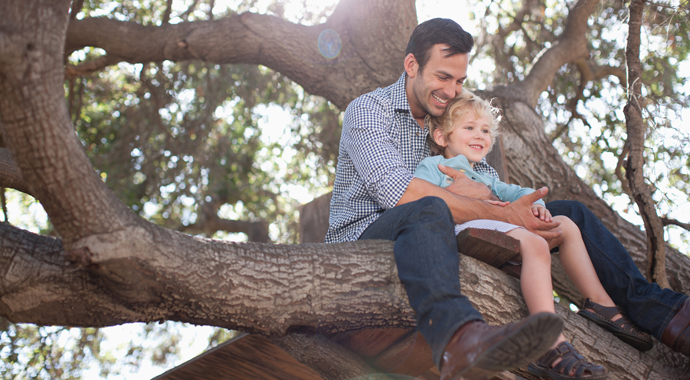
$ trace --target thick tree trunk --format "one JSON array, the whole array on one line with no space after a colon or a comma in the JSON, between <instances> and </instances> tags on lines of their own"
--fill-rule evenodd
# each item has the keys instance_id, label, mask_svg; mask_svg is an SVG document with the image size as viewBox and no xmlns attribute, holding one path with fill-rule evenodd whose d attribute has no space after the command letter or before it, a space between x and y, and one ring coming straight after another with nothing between
<instances>
[{"instance_id":1,"label":"thick tree trunk","mask_svg":"<svg viewBox=\"0 0 690 380\"><path fill-rule=\"evenodd\" d=\"M341 244L272 245L255 243L230 243L194 238L157 227L126 230L112 235L97 236L82 240L74 250L79 256L70 258L81 264L76 265L65 259L59 240L38 236L1 223L0 228L0 266L8 270L0 286L0 314L15 322L80 326L101 326L139 321L172 320L230 328L277 337L294 332L305 332L331 336L339 332L378 327L414 328L414 316L398 278L392 252L392 243L387 241L365 241ZM604 364L616 379L683 379L687 359L659 344L644 355L559 305L556 310L566 321L566 335L580 351L590 359ZM527 316L518 281L485 264L464 256L461 262L461 285L464 292L489 323L500 324L518 320ZM305 355L304 361L320 362Z\"/></svg>"}]
</instances>

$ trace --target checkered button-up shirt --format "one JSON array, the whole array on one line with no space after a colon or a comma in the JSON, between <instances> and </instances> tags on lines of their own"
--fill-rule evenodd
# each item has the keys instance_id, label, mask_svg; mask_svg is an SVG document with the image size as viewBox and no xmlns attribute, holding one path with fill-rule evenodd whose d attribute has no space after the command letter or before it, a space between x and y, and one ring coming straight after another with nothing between
<instances>
[{"instance_id":1,"label":"checkered button-up shirt","mask_svg":"<svg viewBox=\"0 0 690 380\"><path fill-rule=\"evenodd\" d=\"M429 149L426 143L427 129L422 129L411 115L405 89L405 73L392 85L361 96L351 102L344 114L343 127L339 149L339 156L333 193L330 208L329 227L326 237L326 243L350 241L357 240L364 230L386 210L395 207L413 178L413 174L420 161L429 155Z\"/></svg>"}]
</instances>

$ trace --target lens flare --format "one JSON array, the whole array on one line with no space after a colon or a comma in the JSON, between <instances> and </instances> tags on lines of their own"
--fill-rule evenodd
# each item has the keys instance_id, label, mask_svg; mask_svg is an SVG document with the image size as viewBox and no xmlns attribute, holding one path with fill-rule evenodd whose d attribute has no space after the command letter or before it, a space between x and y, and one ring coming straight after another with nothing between
<instances>
[{"instance_id":1,"label":"lens flare","mask_svg":"<svg viewBox=\"0 0 690 380\"><path fill-rule=\"evenodd\" d=\"M320 33L318 40L318 46L321 53L325 58L332 59L339 55L342 45L341 40L337 32L331 29L326 29Z\"/></svg>"}]
</instances>

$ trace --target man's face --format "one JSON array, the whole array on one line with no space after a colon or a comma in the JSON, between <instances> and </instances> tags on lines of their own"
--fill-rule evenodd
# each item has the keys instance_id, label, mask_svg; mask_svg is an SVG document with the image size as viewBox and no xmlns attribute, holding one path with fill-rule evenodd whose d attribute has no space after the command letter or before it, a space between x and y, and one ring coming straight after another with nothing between
<instances>
[{"instance_id":1,"label":"man's face","mask_svg":"<svg viewBox=\"0 0 690 380\"><path fill-rule=\"evenodd\" d=\"M469 57L468 53L447 56L443 49L447 45L437 44L432 47L429 59L420 73L419 66L415 61L408 65L406 60L406 69L411 88L408 92L408 98L413 116L418 119L423 117L427 114L434 116L441 116L445 111L448 102L461 92L463 84L467 77L467 72Z\"/></svg>"}]
</instances>

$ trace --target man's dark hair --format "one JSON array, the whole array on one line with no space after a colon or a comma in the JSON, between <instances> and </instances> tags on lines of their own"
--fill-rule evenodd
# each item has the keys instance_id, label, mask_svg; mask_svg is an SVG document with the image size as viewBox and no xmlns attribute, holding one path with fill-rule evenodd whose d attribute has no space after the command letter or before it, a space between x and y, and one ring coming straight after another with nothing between
<instances>
[{"instance_id":1,"label":"man's dark hair","mask_svg":"<svg viewBox=\"0 0 690 380\"><path fill-rule=\"evenodd\" d=\"M430 57L430 51L433 46L437 44L444 44L449 46L443 51L449 56L470 52L474 44L472 36L467 32L456 22L450 19L438 18L434 18L420 24L414 29L407 46L405 55L412 53L419 65L419 71L421 72L426 64Z\"/></svg>"}]
</instances>

